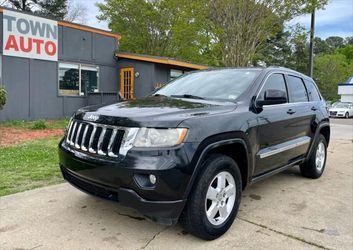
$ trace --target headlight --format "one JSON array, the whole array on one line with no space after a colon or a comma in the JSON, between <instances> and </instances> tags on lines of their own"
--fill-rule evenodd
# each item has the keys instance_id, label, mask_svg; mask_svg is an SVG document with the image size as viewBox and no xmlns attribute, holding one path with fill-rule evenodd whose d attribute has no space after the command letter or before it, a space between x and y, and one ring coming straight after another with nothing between
<instances>
[{"instance_id":1,"label":"headlight","mask_svg":"<svg viewBox=\"0 0 353 250\"><path fill-rule=\"evenodd\" d=\"M173 128L165 129L145 128L140 128L138 132L134 141L133 146L138 147L168 147L175 146L181 144L185 137L187 133L187 129L185 128Z\"/></svg>"}]
</instances>

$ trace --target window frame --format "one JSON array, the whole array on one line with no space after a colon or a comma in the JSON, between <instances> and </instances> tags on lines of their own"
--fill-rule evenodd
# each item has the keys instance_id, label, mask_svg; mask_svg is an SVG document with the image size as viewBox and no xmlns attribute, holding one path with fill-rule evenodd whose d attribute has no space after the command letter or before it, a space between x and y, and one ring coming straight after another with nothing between
<instances>
[{"instance_id":1,"label":"window frame","mask_svg":"<svg viewBox=\"0 0 353 250\"><path fill-rule=\"evenodd\" d=\"M320 92L317 86L317 85L314 80L310 79L303 79L304 84L306 88L309 100L309 102L315 102L322 101L323 99L323 97L322 97ZM314 87L319 97L319 100L315 101L316 100L310 100L310 98L308 90L307 83L305 82L309 82L310 85L311 83Z\"/></svg>"},{"instance_id":2,"label":"window frame","mask_svg":"<svg viewBox=\"0 0 353 250\"><path fill-rule=\"evenodd\" d=\"M297 104L310 102L309 97L309 95L304 81L303 77L299 76L300 75L290 74L285 74L286 82L287 83L288 103ZM296 101L292 101L292 98L290 94L289 83L289 77L293 77L298 78L301 80L302 84L304 87L306 94L307 100L305 101L300 102Z\"/></svg>"},{"instance_id":3,"label":"window frame","mask_svg":"<svg viewBox=\"0 0 353 250\"><path fill-rule=\"evenodd\" d=\"M57 95L60 97L66 97L81 98L85 98L90 93L99 93L100 91L100 68L98 65L82 63L73 62L65 61L58 61L57 72ZM60 80L59 76L60 68L60 64L75 65L77 65L79 73L79 95L70 95L60 94ZM82 68L96 68L97 70L97 86L98 92L93 92L85 93L82 95L81 96L82 90L82 85L81 80L82 82L81 72Z\"/></svg>"},{"instance_id":4,"label":"window frame","mask_svg":"<svg viewBox=\"0 0 353 250\"><path fill-rule=\"evenodd\" d=\"M272 75L278 74L282 75L282 76L284 80L286 90L287 98L287 102L285 103L280 104L266 105L262 106L265 107L272 107L280 105L286 105L290 103L289 100L289 93L287 84L287 80L286 73L282 72L272 72L268 74L261 83L260 86L259 90L257 92L255 99L255 104L258 100L260 95L268 80Z\"/></svg>"}]
</instances>

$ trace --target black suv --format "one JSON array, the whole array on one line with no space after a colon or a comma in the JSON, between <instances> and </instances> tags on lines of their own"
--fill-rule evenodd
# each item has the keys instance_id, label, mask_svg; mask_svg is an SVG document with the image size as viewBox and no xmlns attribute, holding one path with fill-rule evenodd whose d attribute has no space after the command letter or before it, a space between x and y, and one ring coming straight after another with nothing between
<instances>
[{"instance_id":1,"label":"black suv","mask_svg":"<svg viewBox=\"0 0 353 250\"><path fill-rule=\"evenodd\" d=\"M70 123L65 136L59 145L60 167L64 177L69 183L85 192L111 200L133 208L154 221L165 224L174 224L180 218L187 231L204 239L215 239L227 231L235 218L240 204L242 190L250 184L298 164L303 176L311 178L319 178L325 169L326 151L330 137L329 119L326 104L312 79L295 71L278 67L262 68L218 69L192 72L176 79L144 99L127 101L107 106L82 108L75 113Z\"/></svg>"}]
</instances>

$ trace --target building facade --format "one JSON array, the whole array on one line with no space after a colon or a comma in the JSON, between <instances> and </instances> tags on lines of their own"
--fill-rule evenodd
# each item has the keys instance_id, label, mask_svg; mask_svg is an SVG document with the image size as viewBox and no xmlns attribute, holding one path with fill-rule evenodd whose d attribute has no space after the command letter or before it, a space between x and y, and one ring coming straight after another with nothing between
<instances>
[{"instance_id":1,"label":"building facade","mask_svg":"<svg viewBox=\"0 0 353 250\"><path fill-rule=\"evenodd\" d=\"M187 71L206 68L205 67L172 59L127 53L117 53L120 36L106 31L76 24L39 17L35 15L0 7L0 85L4 86L7 92L7 102L4 109L0 111L0 121L5 120L57 119L71 116L73 112L81 107L89 105L113 103L119 101L119 91L125 99L142 98L171 79Z\"/></svg>"},{"instance_id":2,"label":"building facade","mask_svg":"<svg viewBox=\"0 0 353 250\"><path fill-rule=\"evenodd\" d=\"M341 97L341 102L353 102L353 76L349 78L346 83L338 84L338 93Z\"/></svg>"}]
</instances>

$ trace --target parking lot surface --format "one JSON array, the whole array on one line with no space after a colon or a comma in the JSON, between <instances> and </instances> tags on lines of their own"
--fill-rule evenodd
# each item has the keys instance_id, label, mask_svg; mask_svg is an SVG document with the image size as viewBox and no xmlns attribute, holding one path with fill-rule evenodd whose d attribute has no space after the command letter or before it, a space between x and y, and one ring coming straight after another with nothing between
<instances>
[{"instance_id":1,"label":"parking lot surface","mask_svg":"<svg viewBox=\"0 0 353 250\"><path fill-rule=\"evenodd\" d=\"M312 180L301 177L297 167L291 169L251 186L244 191L238 216L230 230L222 237L214 241L203 241L185 232L179 224L175 226L161 226L147 220L135 211L123 207L116 203L103 200L84 194L66 183L7 196L0 198L0 249L207 249L235 249L353 249L353 141L346 136L346 140L332 139L328 152L327 170L319 180ZM335 130L340 131L339 127Z\"/></svg>"}]
</instances>

